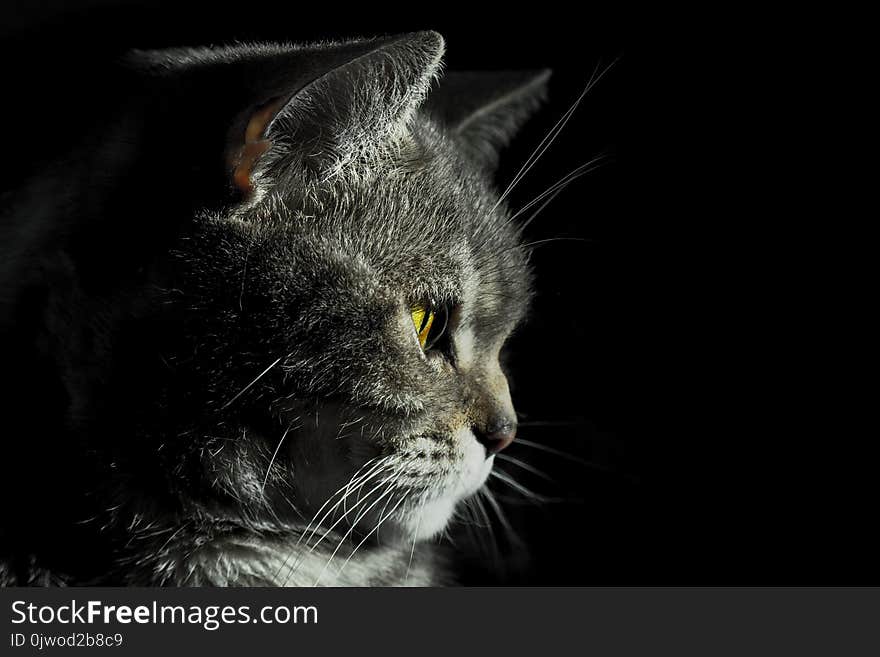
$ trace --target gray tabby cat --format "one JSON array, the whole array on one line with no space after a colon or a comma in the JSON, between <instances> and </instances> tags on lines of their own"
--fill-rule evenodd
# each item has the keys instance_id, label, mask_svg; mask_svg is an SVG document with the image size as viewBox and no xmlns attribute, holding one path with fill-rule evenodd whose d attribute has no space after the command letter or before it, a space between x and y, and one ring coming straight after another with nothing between
<instances>
[{"instance_id":1,"label":"gray tabby cat","mask_svg":"<svg viewBox=\"0 0 880 657\"><path fill-rule=\"evenodd\" d=\"M526 313L532 279L519 233L492 182L499 152L541 102L548 73L463 73L440 76L444 39L430 31L390 38L313 46L263 45L139 52L108 72L107 97L95 102L94 123L76 128L83 137L11 191L1 225L4 357L20 389L7 399L6 416L28 428L5 448L15 471L6 481L0 580L7 584L236 585L432 585L455 581L429 539L443 532L461 502L483 486L497 452L514 440L516 418L498 352Z\"/></svg>"}]
</instances>

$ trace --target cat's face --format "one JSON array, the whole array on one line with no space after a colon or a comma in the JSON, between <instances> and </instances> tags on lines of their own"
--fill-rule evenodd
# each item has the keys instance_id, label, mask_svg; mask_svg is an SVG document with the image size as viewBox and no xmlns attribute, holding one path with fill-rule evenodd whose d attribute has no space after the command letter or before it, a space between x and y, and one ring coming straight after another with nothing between
<instances>
[{"instance_id":1,"label":"cat's face","mask_svg":"<svg viewBox=\"0 0 880 657\"><path fill-rule=\"evenodd\" d=\"M500 356L503 345L526 312L531 278L516 228L491 181L491 167L499 146L533 105L540 86L507 88L507 116L484 110L488 125L479 124L472 111L457 123L442 119L450 110L423 105L422 96L435 71L442 42L421 35L415 45L426 51L410 89L400 87L382 102L412 106L393 128L373 131L362 106L351 117L322 117L329 131L346 119L358 123L358 133L345 133L331 146L309 143L309 152L332 153L331 158L314 160L289 134L302 112L314 112L317 93L295 113L278 107L256 116L260 158L246 162L243 202L224 210L201 213L177 249L162 284L161 306L174 318L172 334L159 339L190 404L199 399L185 432L189 453L215 492L241 504L247 517L294 518L368 530L383 521L409 538L424 538L444 529L458 502L476 492L490 474L494 454L514 437L516 418ZM346 99L332 96L335 113ZM359 84L348 70L345 85ZM342 139L361 140L352 149Z\"/></svg>"}]
</instances>

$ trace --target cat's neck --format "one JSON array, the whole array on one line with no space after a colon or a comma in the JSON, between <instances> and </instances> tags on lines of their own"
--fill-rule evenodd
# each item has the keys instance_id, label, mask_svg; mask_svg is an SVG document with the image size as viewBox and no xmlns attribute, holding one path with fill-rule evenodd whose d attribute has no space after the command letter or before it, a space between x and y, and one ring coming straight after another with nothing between
<instances>
[{"instance_id":1,"label":"cat's neck","mask_svg":"<svg viewBox=\"0 0 880 657\"><path fill-rule=\"evenodd\" d=\"M155 561L151 571L140 570L139 577L172 585L185 586L429 586L442 584L442 580L433 546L425 543L415 545L398 543L382 544L372 540L365 544L336 536L327 536L326 546L313 547L294 536L288 538L229 535L207 542L194 550L181 542L180 547L165 552L162 558Z\"/></svg>"}]
</instances>

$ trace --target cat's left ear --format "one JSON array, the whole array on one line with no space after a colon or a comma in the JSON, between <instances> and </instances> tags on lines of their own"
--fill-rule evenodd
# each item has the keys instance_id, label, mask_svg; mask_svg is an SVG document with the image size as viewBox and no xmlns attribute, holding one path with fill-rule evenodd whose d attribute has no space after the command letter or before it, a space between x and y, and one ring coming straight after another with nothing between
<instances>
[{"instance_id":1,"label":"cat's left ear","mask_svg":"<svg viewBox=\"0 0 880 657\"><path fill-rule=\"evenodd\" d=\"M243 131L243 141L230 151L235 186L246 193L252 189L254 179L278 161L296 161L305 169L326 173L376 146L405 133L410 118L423 99L439 67L444 49L444 40L435 32L427 31L321 49L317 53L330 59L312 80L292 93L274 98L252 109ZM288 55L293 67L310 54L306 51L295 51Z\"/></svg>"},{"instance_id":2,"label":"cat's left ear","mask_svg":"<svg viewBox=\"0 0 880 657\"><path fill-rule=\"evenodd\" d=\"M494 171L498 165L500 151L506 147L520 129L544 101L551 70L519 72L448 72L430 93L424 107L432 113L461 137L462 146L485 170Z\"/></svg>"}]
</instances>

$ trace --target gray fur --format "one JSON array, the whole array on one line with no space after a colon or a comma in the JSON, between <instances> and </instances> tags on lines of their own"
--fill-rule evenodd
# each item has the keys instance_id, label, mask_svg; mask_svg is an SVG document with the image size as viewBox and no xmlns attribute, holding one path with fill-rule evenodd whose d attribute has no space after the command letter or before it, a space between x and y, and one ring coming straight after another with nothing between
<instances>
[{"instance_id":1,"label":"gray fur","mask_svg":"<svg viewBox=\"0 0 880 657\"><path fill-rule=\"evenodd\" d=\"M236 201L197 208L185 229L136 273L99 290L80 281L78 255L48 242L39 250L43 282L50 289L45 330L50 357L67 392L64 425L69 436L85 443L98 480L79 483L95 502L91 517L77 518L110 548L113 566L110 572L62 577L66 582L148 585L423 585L447 583L442 557L424 540L442 531L458 503L482 484L492 463L475 437L500 415L513 415L506 382L498 361L498 350L526 313L532 283L526 255L490 176L499 152L542 97L546 73L510 83L465 117L444 116L439 92L433 100L428 90L440 74L443 40L435 33L418 33L378 41L301 47L270 45L133 54L127 63L174 99L179 79L196 80L269 62L263 83L247 77L248 103L228 103L227 156L252 108L279 94L286 100L264 134L271 147L254 170L254 194ZM410 305L428 299L453 307L448 352L421 352L409 313ZM313 533L323 502L375 467L359 495L367 500L346 518L342 505ZM345 505L357 505L356 486ZM382 519L378 540L371 532Z\"/></svg>"}]
</instances>

